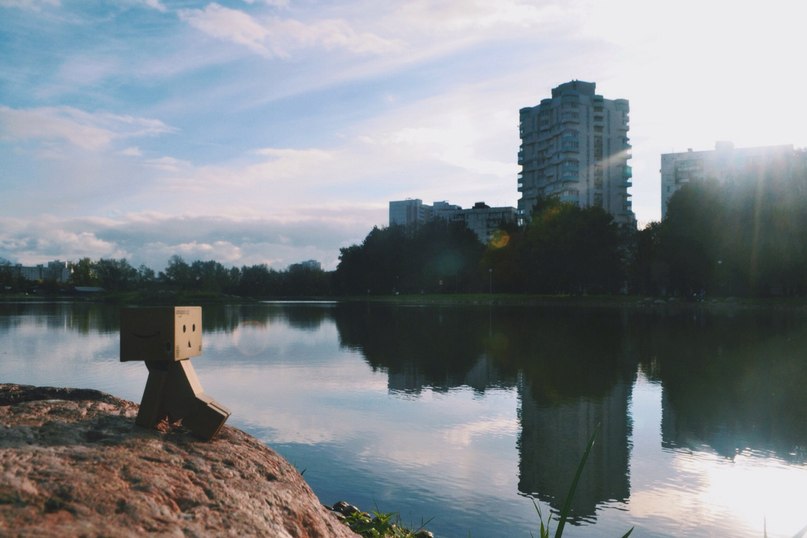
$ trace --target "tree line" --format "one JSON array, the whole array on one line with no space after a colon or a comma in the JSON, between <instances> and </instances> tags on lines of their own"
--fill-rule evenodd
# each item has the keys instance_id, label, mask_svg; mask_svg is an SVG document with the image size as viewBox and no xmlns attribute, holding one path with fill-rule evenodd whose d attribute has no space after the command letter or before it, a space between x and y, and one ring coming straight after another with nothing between
<instances>
[{"instance_id":1,"label":"tree line","mask_svg":"<svg viewBox=\"0 0 807 538\"><path fill-rule=\"evenodd\" d=\"M443 292L481 293L488 292L529 293L616 293L624 287L624 271L627 237L602 208L582 208L550 199L539 202L528 225L502 224L485 246L463 223L435 220L416 227L392 226L382 229L374 228L361 244L341 249L340 262L334 274L334 288L345 294L436 293Z\"/></svg>"},{"instance_id":2,"label":"tree line","mask_svg":"<svg viewBox=\"0 0 807 538\"><path fill-rule=\"evenodd\" d=\"M651 224L637 234L635 262L631 273L634 289L643 294L676 294L738 296L804 296L807 291L807 173L774 174L769 171L761 171L736 180L724 182L708 181L686 185L671 198L664 221Z\"/></svg>"},{"instance_id":3,"label":"tree line","mask_svg":"<svg viewBox=\"0 0 807 538\"><path fill-rule=\"evenodd\" d=\"M328 271L298 263L281 272L262 264L228 268L215 261L186 262L179 256L173 256L164 271L157 273L145 266L134 268L124 259L82 259L69 265L72 286L99 286L110 292L161 289L221 293L252 297L329 296L441 293L631 294L701 298L705 296L804 296L807 292L807 165L798 170L761 166L726 182L708 181L688 183L671 197L665 219L638 231L618 226L604 210L595 207L583 208L551 199L539 200L527 225L502 224L485 245L462 223L437 220L414 227L392 226L372 229L361 243L341 248L337 270ZM5 290L20 290L31 283L22 282L10 264L0 264L0 282ZM44 282L45 287L59 284Z\"/></svg>"},{"instance_id":4,"label":"tree line","mask_svg":"<svg viewBox=\"0 0 807 538\"><path fill-rule=\"evenodd\" d=\"M698 300L706 296L805 296L807 292L807 158L748 166L745 171L723 181L709 180L684 184L670 199L665 220L651 223L639 231L618 226L602 208L584 208L550 199L539 200L528 223L521 227L503 224L484 246L463 225L437 221L415 228L374 228L361 244L341 249L340 263L334 275L334 289L343 294L365 294L456 292L495 292L555 294L605 294L626 293L651 296L675 296Z\"/></svg>"},{"instance_id":5,"label":"tree line","mask_svg":"<svg viewBox=\"0 0 807 538\"><path fill-rule=\"evenodd\" d=\"M10 264L0 264L0 283L5 290L15 292L30 290L34 285L45 292L64 291L68 288L98 287L107 292L154 291L159 290L224 294L253 297L319 296L330 294L330 273L306 264L292 264L284 271L273 270L264 264L228 268L216 261L195 261L188 263L181 256L175 255L170 258L165 270L158 273L143 264L136 269L125 259L106 259L92 260L88 257L68 264L69 282L63 283L46 279L41 282L33 283L21 278L18 271Z\"/></svg>"}]
</instances>

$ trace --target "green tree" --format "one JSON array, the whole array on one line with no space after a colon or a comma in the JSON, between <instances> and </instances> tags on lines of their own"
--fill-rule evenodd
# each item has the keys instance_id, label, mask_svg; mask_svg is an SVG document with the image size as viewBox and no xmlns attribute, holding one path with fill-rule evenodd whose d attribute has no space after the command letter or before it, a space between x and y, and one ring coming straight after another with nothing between
<instances>
[{"instance_id":1,"label":"green tree","mask_svg":"<svg viewBox=\"0 0 807 538\"><path fill-rule=\"evenodd\" d=\"M71 283L75 286L94 286L98 284L97 274L95 268L95 264L89 257L83 257L76 262L70 264Z\"/></svg>"},{"instance_id":2,"label":"green tree","mask_svg":"<svg viewBox=\"0 0 807 538\"><path fill-rule=\"evenodd\" d=\"M288 268L284 276L283 295L301 297L324 296L330 294L330 279L327 273L320 268L310 267L303 264L292 264Z\"/></svg>"},{"instance_id":3,"label":"green tree","mask_svg":"<svg viewBox=\"0 0 807 538\"><path fill-rule=\"evenodd\" d=\"M153 287L156 282L156 275L154 270L143 264L138 267L137 274L137 282L140 287L145 288Z\"/></svg>"},{"instance_id":4,"label":"green tree","mask_svg":"<svg viewBox=\"0 0 807 538\"><path fill-rule=\"evenodd\" d=\"M138 276L137 270L132 267L125 259L101 259L94 263L98 284L108 291L123 291L131 289L136 285Z\"/></svg>"},{"instance_id":5,"label":"green tree","mask_svg":"<svg viewBox=\"0 0 807 538\"><path fill-rule=\"evenodd\" d=\"M724 215L724 208L720 186L715 180L686 184L673 195L669 202L667 213L660 235L660 247L670 270L670 284L673 291L686 296L714 291L713 285L718 262L722 257L718 231Z\"/></svg>"},{"instance_id":6,"label":"green tree","mask_svg":"<svg viewBox=\"0 0 807 538\"><path fill-rule=\"evenodd\" d=\"M600 208L581 208L576 205L552 200L547 200L540 204L525 232L522 254L528 277L527 287L529 291L547 293L612 293L620 290L623 279L622 256L619 229L610 215Z\"/></svg>"},{"instance_id":7,"label":"green tree","mask_svg":"<svg viewBox=\"0 0 807 538\"><path fill-rule=\"evenodd\" d=\"M629 268L631 288L634 292L647 295L665 295L669 286L669 265L662 253L661 238L662 223L658 222L652 222L643 229L637 232L634 244L634 255Z\"/></svg>"},{"instance_id":8,"label":"green tree","mask_svg":"<svg viewBox=\"0 0 807 538\"><path fill-rule=\"evenodd\" d=\"M481 269L483 277L487 274L488 284L488 290L496 292L520 292L526 289L527 275L522 257L524 250L522 243L524 236L523 231L515 223L505 225L495 232L486 246L481 263Z\"/></svg>"},{"instance_id":9,"label":"green tree","mask_svg":"<svg viewBox=\"0 0 807 538\"><path fill-rule=\"evenodd\" d=\"M480 291L481 281L479 269L481 259L484 252L484 247L473 232L466 227L464 223L436 220L426 224L417 230L408 248L401 249L401 254L418 263L414 267L405 265L408 271L418 275L421 289L434 292L455 292Z\"/></svg>"},{"instance_id":10,"label":"green tree","mask_svg":"<svg viewBox=\"0 0 807 538\"><path fill-rule=\"evenodd\" d=\"M271 297L280 295L280 276L278 272L269 268L264 264L242 267L240 278L237 289L239 295L254 297Z\"/></svg>"},{"instance_id":11,"label":"green tree","mask_svg":"<svg viewBox=\"0 0 807 538\"><path fill-rule=\"evenodd\" d=\"M228 288L230 281L230 274L226 268L220 263L215 261L200 261L198 260L191 263L189 270L189 281L192 289L213 292L221 292Z\"/></svg>"},{"instance_id":12,"label":"green tree","mask_svg":"<svg viewBox=\"0 0 807 538\"><path fill-rule=\"evenodd\" d=\"M374 227L361 244L340 249L340 261L334 276L334 284L340 293L355 294L372 293L376 294L424 292L447 292L468 291L480 288L479 264L484 247L464 224L436 220L425 224L416 229L408 229L402 226L383 228Z\"/></svg>"},{"instance_id":13,"label":"green tree","mask_svg":"<svg viewBox=\"0 0 807 538\"><path fill-rule=\"evenodd\" d=\"M160 273L160 280L169 285L184 290L191 289L193 282L190 267L180 255L173 255L169 260L168 264L164 272Z\"/></svg>"}]
</instances>

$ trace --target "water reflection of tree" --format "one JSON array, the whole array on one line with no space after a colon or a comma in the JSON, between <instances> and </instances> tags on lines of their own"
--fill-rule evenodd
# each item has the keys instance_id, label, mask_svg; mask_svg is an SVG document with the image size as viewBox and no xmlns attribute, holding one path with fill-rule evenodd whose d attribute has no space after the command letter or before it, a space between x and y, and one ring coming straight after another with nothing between
<instances>
[{"instance_id":1,"label":"water reflection of tree","mask_svg":"<svg viewBox=\"0 0 807 538\"><path fill-rule=\"evenodd\" d=\"M631 375L634 368L626 351L625 328L626 319L621 311L608 309L599 310L514 308L497 311L495 327L497 333L496 346L489 351L500 361L508 364L522 372L533 397L541 406L581 398L602 397L618 382Z\"/></svg>"},{"instance_id":2,"label":"water reflection of tree","mask_svg":"<svg viewBox=\"0 0 807 538\"><path fill-rule=\"evenodd\" d=\"M572 510L572 520L594 516L596 506L609 500L625 500L629 495L628 468L630 428L626 411L635 364L625 337L625 316L614 310L593 311L525 308L411 308L369 304L341 306L334 311L342 345L361 351L372 368L386 368L390 377L390 387L416 392L427 386L440 390L466 384L480 390L492 386L516 387L520 395L519 492L540 498L559 509L589 437L599 422L603 429L583 475Z\"/></svg>"},{"instance_id":3,"label":"water reflection of tree","mask_svg":"<svg viewBox=\"0 0 807 538\"><path fill-rule=\"evenodd\" d=\"M315 331L330 315L330 306L326 304L298 304L290 305L266 303L231 305L211 305L203 307L203 323L205 331L215 331L232 332L240 325L245 322L265 324L278 323L286 323L293 328L306 331Z\"/></svg>"},{"instance_id":4,"label":"water reflection of tree","mask_svg":"<svg viewBox=\"0 0 807 538\"><path fill-rule=\"evenodd\" d=\"M647 370L663 384L663 409L662 432L664 446L701 449L708 447L730 458L743 449L770 452L787 460L804 462L807 443L807 424L804 419L807 409L807 365L804 361L804 351L807 347L807 328L803 318L769 314L725 317L704 315L640 319L636 328L639 349Z\"/></svg>"},{"instance_id":5,"label":"water reflection of tree","mask_svg":"<svg viewBox=\"0 0 807 538\"><path fill-rule=\"evenodd\" d=\"M0 303L0 319L6 320L10 323L21 323L25 318L34 319L39 323L43 323L50 330L69 330L84 334L88 334L92 332L105 333L117 332L119 328L119 308L107 305L95 303L71 302L59 302L53 303L41 302L21 303Z\"/></svg>"},{"instance_id":6,"label":"water reflection of tree","mask_svg":"<svg viewBox=\"0 0 807 538\"><path fill-rule=\"evenodd\" d=\"M390 389L419 392L425 385L439 391L466 384L480 391L491 386L515 386L515 374L499 368L491 361L486 344L489 338L489 317L485 308L400 307L375 304L343 304L334 310L341 346L359 350L373 369L386 369L389 375Z\"/></svg>"}]
</instances>

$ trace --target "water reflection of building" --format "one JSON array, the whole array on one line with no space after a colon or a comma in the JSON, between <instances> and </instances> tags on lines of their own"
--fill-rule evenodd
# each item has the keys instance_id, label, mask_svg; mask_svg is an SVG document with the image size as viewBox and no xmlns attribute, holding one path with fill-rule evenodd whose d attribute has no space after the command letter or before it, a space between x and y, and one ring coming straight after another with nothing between
<instances>
[{"instance_id":1,"label":"water reflection of building","mask_svg":"<svg viewBox=\"0 0 807 538\"><path fill-rule=\"evenodd\" d=\"M572 519L592 519L599 504L610 500L623 501L629 497L629 439L631 428L628 419L628 407L631 385L626 382L616 383L602 395L572 398L552 403L538 403L527 380L519 380L521 435L519 441L520 462L519 491L548 503L556 510L560 510L588 442L599 423L601 428L588 459L572 502Z\"/></svg>"}]
</instances>

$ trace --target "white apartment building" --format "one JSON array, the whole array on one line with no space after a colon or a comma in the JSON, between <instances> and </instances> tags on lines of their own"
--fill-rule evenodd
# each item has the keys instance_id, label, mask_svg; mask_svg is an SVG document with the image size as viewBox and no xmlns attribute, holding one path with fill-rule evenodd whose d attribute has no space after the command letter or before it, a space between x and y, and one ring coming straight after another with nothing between
<instances>
[{"instance_id":1,"label":"white apartment building","mask_svg":"<svg viewBox=\"0 0 807 538\"><path fill-rule=\"evenodd\" d=\"M443 201L434 202L432 206L425 204L419 199L409 199L407 200L389 202L389 225L401 225L409 227L414 227L434 219L440 219L453 222L461 222L472 231L482 243L487 243L495 231L499 229L503 223L516 223L517 210L513 207L490 207L482 202L478 202L471 209L463 209L459 206Z\"/></svg>"},{"instance_id":2,"label":"white apartment building","mask_svg":"<svg viewBox=\"0 0 807 538\"><path fill-rule=\"evenodd\" d=\"M743 148L735 148L731 142L717 142L714 150L698 151L689 150L685 152L661 154L661 206L662 220L666 217L667 207L674 193L687 183L713 179L722 183L746 176L752 171L758 172L775 166L780 168L790 161L792 165L797 158L805 162L805 153L793 149L793 145L785 145Z\"/></svg>"},{"instance_id":3,"label":"white apartment building","mask_svg":"<svg viewBox=\"0 0 807 538\"><path fill-rule=\"evenodd\" d=\"M389 225L400 225L409 227L414 226L428 222L431 218L431 206L426 205L419 199L408 199L399 201L389 201Z\"/></svg>"},{"instance_id":4,"label":"white apartment building","mask_svg":"<svg viewBox=\"0 0 807 538\"><path fill-rule=\"evenodd\" d=\"M25 266L18 264L10 267L15 272L22 278L34 282L40 282L48 280L54 281L60 283L64 283L68 281L70 277L70 272L65 262L57 260L48 262L46 266L42 264L35 266Z\"/></svg>"},{"instance_id":5,"label":"white apartment building","mask_svg":"<svg viewBox=\"0 0 807 538\"><path fill-rule=\"evenodd\" d=\"M636 221L628 190L631 185L632 172L627 160L631 159L628 135L629 126L629 102L624 99L609 100L595 93L596 83L575 80L560 85L552 90L552 97L542 100L537 106L522 108L520 112L520 132L521 144L517 159L521 169L518 180L518 190L521 194L518 204L519 214L528 219L538 197L552 197L584 207L603 207L619 224L635 226Z\"/></svg>"}]
</instances>

